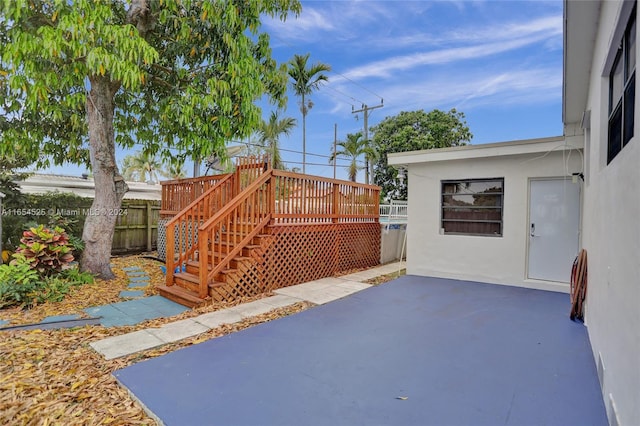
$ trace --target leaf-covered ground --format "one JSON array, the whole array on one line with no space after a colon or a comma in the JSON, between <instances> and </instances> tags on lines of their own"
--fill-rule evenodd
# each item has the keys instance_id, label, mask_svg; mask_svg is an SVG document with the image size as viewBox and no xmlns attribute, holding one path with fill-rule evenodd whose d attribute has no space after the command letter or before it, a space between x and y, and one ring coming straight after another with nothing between
<instances>
[{"instance_id":1,"label":"leaf-covered ground","mask_svg":"<svg viewBox=\"0 0 640 426\"><path fill-rule=\"evenodd\" d=\"M121 425L156 424L116 381L111 372L144 359L154 357L219 336L307 309L312 304L300 303L230 325L225 325L189 339L114 360L107 361L90 347L89 343L106 337L127 333L149 327L157 327L163 324L257 299L264 295L231 303L212 305L189 311L177 316L152 320L133 326L105 328L101 326L87 326L73 329L5 331L0 333L0 424L15 425L92 425L106 424ZM118 279L108 282L98 281L94 284L74 289L63 302L42 304L28 311L18 309L0 310L0 319L11 319L11 325L39 322L46 316L76 314L86 316L81 309L120 301L119 292L128 286L128 280L122 268L128 266L139 266L149 274L152 283L162 283L164 278L156 261L138 255L113 259L114 269ZM156 291L150 286L146 293L152 294Z\"/></svg>"}]
</instances>

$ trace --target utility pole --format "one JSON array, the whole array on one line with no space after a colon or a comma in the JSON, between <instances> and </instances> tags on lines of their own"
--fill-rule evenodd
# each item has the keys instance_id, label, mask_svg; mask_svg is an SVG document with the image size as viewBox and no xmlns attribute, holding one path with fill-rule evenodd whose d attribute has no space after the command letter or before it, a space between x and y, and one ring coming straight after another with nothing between
<instances>
[{"instance_id":1,"label":"utility pole","mask_svg":"<svg viewBox=\"0 0 640 426\"><path fill-rule=\"evenodd\" d=\"M335 181L336 177L336 170L337 158L336 154L337 144L337 123L335 123L334 126L334 133L333 154L333 178Z\"/></svg>"},{"instance_id":2,"label":"utility pole","mask_svg":"<svg viewBox=\"0 0 640 426\"><path fill-rule=\"evenodd\" d=\"M352 105L352 113L364 112L364 138L368 145L369 141L368 134L368 121L369 111L379 108L384 107L382 98L380 105L370 107L366 104L362 104L362 108L358 110L354 110ZM366 168L365 175L365 180L366 184L370 184L370 173L371 175L371 180L373 177L373 163L370 164L368 157L365 157L365 164Z\"/></svg>"}]
</instances>

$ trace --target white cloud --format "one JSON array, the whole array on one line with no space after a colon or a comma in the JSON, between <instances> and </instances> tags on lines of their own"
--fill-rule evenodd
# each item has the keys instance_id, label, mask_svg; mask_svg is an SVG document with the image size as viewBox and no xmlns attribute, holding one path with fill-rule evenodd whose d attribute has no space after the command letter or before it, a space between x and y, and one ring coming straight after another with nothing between
<instances>
[{"instance_id":1,"label":"white cloud","mask_svg":"<svg viewBox=\"0 0 640 426\"><path fill-rule=\"evenodd\" d=\"M520 48L546 39L546 35L532 35L528 37L518 38L512 40L480 44L472 46L458 47L411 54L387 58L347 70L343 74L352 79L359 79L375 77L391 77L394 72L409 70L418 67L429 65L442 64L465 60L482 58Z\"/></svg>"},{"instance_id":2,"label":"white cloud","mask_svg":"<svg viewBox=\"0 0 640 426\"><path fill-rule=\"evenodd\" d=\"M311 2L303 2L302 12L298 17L290 16L285 22L275 19L267 18L263 19L263 23L272 35L280 39L304 42L306 43L324 41L327 33L331 33L331 40L347 39L360 36L367 27L374 26L379 23L391 19L401 11L397 6L393 6L393 2L338 2L323 2L322 7L313 7Z\"/></svg>"},{"instance_id":3,"label":"white cloud","mask_svg":"<svg viewBox=\"0 0 640 426\"><path fill-rule=\"evenodd\" d=\"M429 110L435 108L446 109L455 108L462 110L480 107L513 105L511 104L528 105L555 101L560 98L562 83L562 74L555 67L544 68L538 68L496 72L486 71L481 73L460 71L454 74L440 76L423 80L407 79L389 84L388 82L378 84L374 90L385 95L384 115L392 115L402 110L424 109ZM337 103L332 112L345 114L351 107L344 103Z\"/></svg>"}]
</instances>

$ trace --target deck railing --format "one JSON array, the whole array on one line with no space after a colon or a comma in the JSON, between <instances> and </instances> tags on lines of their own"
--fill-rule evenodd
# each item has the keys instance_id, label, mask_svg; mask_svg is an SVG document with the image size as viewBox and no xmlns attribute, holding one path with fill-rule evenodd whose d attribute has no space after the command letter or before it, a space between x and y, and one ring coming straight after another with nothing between
<instances>
[{"instance_id":1,"label":"deck railing","mask_svg":"<svg viewBox=\"0 0 640 426\"><path fill-rule=\"evenodd\" d=\"M215 184L197 198L186 204L166 225L167 249L167 286L174 285L174 273L185 265L197 263L199 267L199 278L198 291L201 297L206 297L209 283L213 281L257 234L267 225L298 225L379 222L379 187L271 169L266 158L239 160L235 173L215 179ZM199 184L192 181L184 185L177 185L174 180L167 188L166 194L172 197L171 203L163 201L163 206L172 206L164 212L169 212L186 202ZM181 187L189 193L189 197L177 194Z\"/></svg>"},{"instance_id":2,"label":"deck railing","mask_svg":"<svg viewBox=\"0 0 640 426\"><path fill-rule=\"evenodd\" d=\"M198 261L196 250L198 246L199 227L208 220L218 211L230 202L235 195L236 179L235 174L229 174L197 199L190 204L181 212L173 217L166 225L166 249L167 283L173 283L174 268L181 270L189 261Z\"/></svg>"},{"instance_id":3,"label":"deck railing","mask_svg":"<svg viewBox=\"0 0 640 426\"><path fill-rule=\"evenodd\" d=\"M165 181L161 181L162 189L162 201L160 214L163 216L172 216L176 215L218 183L232 174L220 174L222 175L204 176L200 177Z\"/></svg>"},{"instance_id":4,"label":"deck railing","mask_svg":"<svg viewBox=\"0 0 640 426\"><path fill-rule=\"evenodd\" d=\"M230 204L234 198L238 194L268 170L268 162L265 157L239 158L235 173L208 177L216 179L205 180L200 178L191 179L184 185L166 185L172 189L166 192L173 195L174 208L187 201L190 197L177 195L175 189L184 188L188 191L189 195L205 186L215 182L210 188L179 211L166 225L166 249L167 281L168 285L173 285L173 276L176 270L181 271L189 261L199 262L198 243L202 233L200 227L226 206Z\"/></svg>"},{"instance_id":5,"label":"deck railing","mask_svg":"<svg viewBox=\"0 0 640 426\"><path fill-rule=\"evenodd\" d=\"M379 211L380 221L388 223L395 222L406 222L408 217L408 206L406 202L393 202L393 200L391 204L381 204L379 207Z\"/></svg>"},{"instance_id":6,"label":"deck railing","mask_svg":"<svg viewBox=\"0 0 640 426\"><path fill-rule=\"evenodd\" d=\"M273 197L274 201L272 218L274 224L296 223L343 222L360 222L377 221L379 216L378 209L379 188L374 186L288 172L278 170L274 170L273 174L275 183L272 188L274 192Z\"/></svg>"},{"instance_id":7,"label":"deck railing","mask_svg":"<svg viewBox=\"0 0 640 426\"><path fill-rule=\"evenodd\" d=\"M199 230L199 295L202 299L208 295L208 283L214 281L215 277L225 269L229 268L230 263L242 250L269 222L271 218L270 212L271 180L271 173L265 173L247 187L222 209L201 226Z\"/></svg>"}]
</instances>

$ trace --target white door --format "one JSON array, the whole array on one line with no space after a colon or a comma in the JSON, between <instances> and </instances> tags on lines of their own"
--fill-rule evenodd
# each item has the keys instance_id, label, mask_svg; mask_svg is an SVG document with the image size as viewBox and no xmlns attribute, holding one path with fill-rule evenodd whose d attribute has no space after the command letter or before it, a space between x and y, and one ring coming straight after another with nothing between
<instances>
[{"instance_id":1,"label":"white door","mask_svg":"<svg viewBox=\"0 0 640 426\"><path fill-rule=\"evenodd\" d=\"M560 179L530 181L529 217L529 249L528 278L533 279L570 283L571 268L579 247L580 207L580 185L569 180Z\"/></svg>"}]
</instances>

